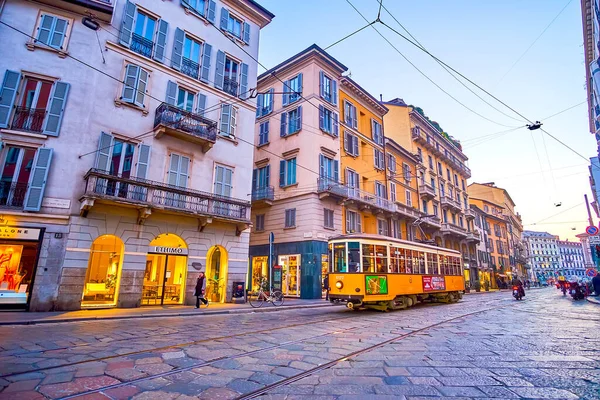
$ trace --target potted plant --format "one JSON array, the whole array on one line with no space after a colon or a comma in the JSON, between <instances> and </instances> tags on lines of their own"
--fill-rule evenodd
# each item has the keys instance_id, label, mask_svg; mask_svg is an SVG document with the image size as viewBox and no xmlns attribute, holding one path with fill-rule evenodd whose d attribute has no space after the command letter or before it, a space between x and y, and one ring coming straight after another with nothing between
<instances>
[{"instance_id":1,"label":"potted plant","mask_svg":"<svg viewBox=\"0 0 600 400\"><path fill-rule=\"evenodd\" d=\"M481 284L479 280L478 280L474 282L474 288L476 292L480 292L481 290Z\"/></svg>"},{"instance_id":2,"label":"potted plant","mask_svg":"<svg viewBox=\"0 0 600 400\"><path fill-rule=\"evenodd\" d=\"M489 291L490 287L489 281L487 280L485 280L484 283L484 287L485 291Z\"/></svg>"}]
</instances>

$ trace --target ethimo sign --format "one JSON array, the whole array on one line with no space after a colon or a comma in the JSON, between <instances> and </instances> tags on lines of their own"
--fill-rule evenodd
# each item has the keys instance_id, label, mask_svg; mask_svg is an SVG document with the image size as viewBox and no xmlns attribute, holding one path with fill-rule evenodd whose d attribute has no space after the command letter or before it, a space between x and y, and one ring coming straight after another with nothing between
<instances>
[{"instance_id":1,"label":"ethimo sign","mask_svg":"<svg viewBox=\"0 0 600 400\"><path fill-rule=\"evenodd\" d=\"M159 246L151 246L149 250L149 253L161 254L176 255L188 255L188 249L179 247L178 248Z\"/></svg>"}]
</instances>

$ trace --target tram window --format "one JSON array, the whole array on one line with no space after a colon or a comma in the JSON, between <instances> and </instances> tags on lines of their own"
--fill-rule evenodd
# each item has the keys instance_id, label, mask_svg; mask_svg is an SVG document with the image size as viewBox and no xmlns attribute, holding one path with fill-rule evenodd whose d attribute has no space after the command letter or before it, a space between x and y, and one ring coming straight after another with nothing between
<instances>
[{"instance_id":1,"label":"tram window","mask_svg":"<svg viewBox=\"0 0 600 400\"><path fill-rule=\"evenodd\" d=\"M461 267L461 259L458 257L453 257L454 267L454 275L461 275L460 271Z\"/></svg>"},{"instance_id":2,"label":"tram window","mask_svg":"<svg viewBox=\"0 0 600 400\"><path fill-rule=\"evenodd\" d=\"M388 273L388 266L387 247L385 246L375 246L375 250L376 256L375 262L377 273Z\"/></svg>"},{"instance_id":3,"label":"tram window","mask_svg":"<svg viewBox=\"0 0 600 400\"><path fill-rule=\"evenodd\" d=\"M399 249L395 247L390 247L390 273L399 273Z\"/></svg>"},{"instance_id":4,"label":"tram window","mask_svg":"<svg viewBox=\"0 0 600 400\"><path fill-rule=\"evenodd\" d=\"M439 275L440 274L438 260L438 256L437 254L427 253L428 273L431 274L435 274Z\"/></svg>"},{"instance_id":5,"label":"tram window","mask_svg":"<svg viewBox=\"0 0 600 400\"><path fill-rule=\"evenodd\" d=\"M420 274L424 274L426 273L425 262L425 253L423 252L417 252L418 266L418 273Z\"/></svg>"},{"instance_id":6,"label":"tram window","mask_svg":"<svg viewBox=\"0 0 600 400\"><path fill-rule=\"evenodd\" d=\"M363 259L362 272L366 272L375 273L375 245L363 244L362 247Z\"/></svg>"},{"instance_id":7,"label":"tram window","mask_svg":"<svg viewBox=\"0 0 600 400\"><path fill-rule=\"evenodd\" d=\"M334 255L333 272L339 273L343 273L347 272L346 257L346 244L344 243L334 244Z\"/></svg>"},{"instance_id":8,"label":"tram window","mask_svg":"<svg viewBox=\"0 0 600 400\"><path fill-rule=\"evenodd\" d=\"M402 274L406 273L406 262L407 264L406 257L406 250L402 248L398 248L398 265L399 273L403 273Z\"/></svg>"},{"instance_id":9,"label":"tram window","mask_svg":"<svg viewBox=\"0 0 600 400\"><path fill-rule=\"evenodd\" d=\"M439 256L440 260L440 264L441 274L444 275L448 275L448 257L443 255L441 255Z\"/></svg>"},{"instance_id":10,"label":"tram window","mask_svg":"<svg viewBox=\"0 0 600 400\"><path fill-rule=\"evenodd\" d=\"M360 272L360 242L348 242L348 248L349 264L350 272Z\"/></svg>"},{"instance_id":11,"label":"tram window","mask_svg":"<svg viewBox=\"0 0 600 400\"><path fill-rule=\"evenodd\" d=\"M405 251L405 257L406 263L405 261L406 267L406 273L408 274L412 274L413 272L413 258L412 251L407 249Z\"/></svg>"}]
</instances>

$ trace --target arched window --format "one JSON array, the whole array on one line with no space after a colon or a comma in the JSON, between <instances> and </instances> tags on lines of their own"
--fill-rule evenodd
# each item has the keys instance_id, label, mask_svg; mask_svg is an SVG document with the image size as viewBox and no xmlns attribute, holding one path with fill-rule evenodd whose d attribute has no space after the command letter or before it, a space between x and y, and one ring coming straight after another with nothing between
<instances>
[{"instance_id":1,"label":"arched window","mask_svg":"<svg viewBox=\"0 0 600 400\"><path fill-rule=\"evenodd\" d=\"M118 291L124 250L124 245L121 239L113 235L104 235L97 238L92 244L83 292L82 301L82 306L107 305L115 305L117 300Z\"/></svg>"}]
</instances>

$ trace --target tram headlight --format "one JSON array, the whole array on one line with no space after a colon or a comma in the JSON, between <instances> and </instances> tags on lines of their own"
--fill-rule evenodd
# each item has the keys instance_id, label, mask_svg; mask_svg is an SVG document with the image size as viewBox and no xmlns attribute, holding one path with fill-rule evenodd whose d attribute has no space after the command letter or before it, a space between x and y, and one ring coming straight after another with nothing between
<instances>
[{"instance_id":1,"label":"tram headlight","mask_svg":"<svg viewBox=\"0 0 600 400\"><path fill-rule=\"evenodd\" d=\"M335 285L337 289L342 289L343 287L343 282L341 281L337 281Z\"/></svg>"}]
</instances>

